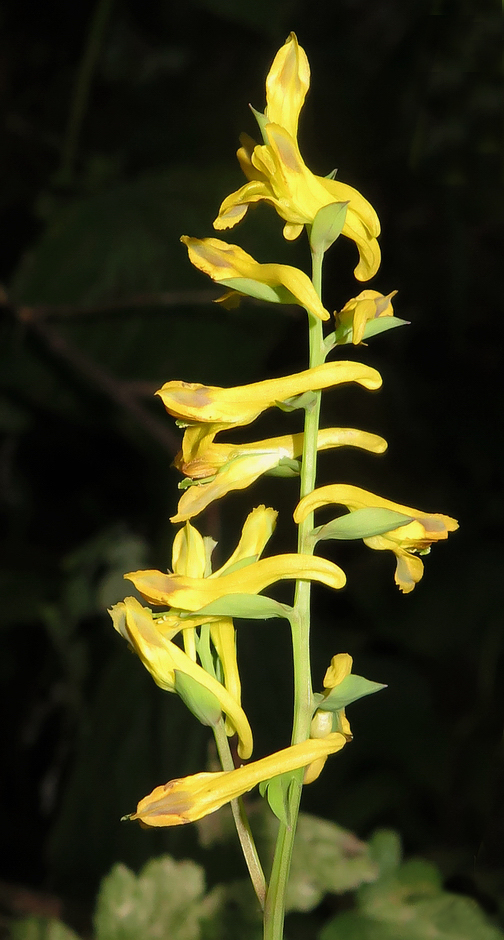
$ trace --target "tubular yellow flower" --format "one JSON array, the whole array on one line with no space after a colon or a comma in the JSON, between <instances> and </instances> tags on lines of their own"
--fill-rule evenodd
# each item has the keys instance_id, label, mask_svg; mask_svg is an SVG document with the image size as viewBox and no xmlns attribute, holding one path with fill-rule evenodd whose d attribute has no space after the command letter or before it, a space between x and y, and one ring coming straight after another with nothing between
<instances>
[{"instance_id":1,"label":"tubular yellow flower","mask_svg":"<svg viewBox=\"0 0 504 940\"><path fill-rule=\"evenodd\" d=\"M163 573L155 570L131 572L123 576L130 580L146 600L155 605L170 605L183 610L197 611L205 607L215 600L230 594L257 594L272 584L280 580L315 580L335 589L343 587L346 580L344 573L339 567L325 559L299 554L282 554L257 561L229 574L220 575L216 572L214 578L195 579Z\"/></svg>"},{"instance_id":2,"label":"tubular yellow flower","mask_svg":"<svg viewBox=\"0 0 504 940\"><path fill-rule=\"evenodd\" d=\"M217 283L230 287L235 291L260 297L271 302L296 303L302 306L315 316L322 320L329 320L329 312L324 308L310 279L304 272L292 266L272 263L261 264L239 247L215 238L198 239L183 235L180 240L186 245L191 263ZM264 288L258 291L258 284L270 289L265 293Z\"/></svg>"},{"instance_id":3,"label":"tubular yellow flower","mask_svg":"<svg viewBox=\"0 0 504 940\"><path fill-rule=\"evenodd\" d=\"M266 409L286 400L311 390L317 390L352 381L372 390L379 388L382 382L380 374L376 370L361 363L339 360L326 363L293 375L233 388L226 388L176 381L166 382L157 393L161 398L168 412L175 417L189 423L209 425L207 436L225 428L247 425L253 421ZM198 428L196 438L205 436L204 429Z\"/></svg>"},{"instance_id":4,"label":"tubular yellow flower","mask_svg":"<svg viewBox=\"0 0 504 940\"><path fill-rule=\"evenodd\" d=\"M246 716L239 704L226 688L196 663L174 643L162 636L158 629L150 610L143 607L134 597L126 597L125 601L113 606L109 612L115 628L132 646L158 686L168 691L175 692L175 672L179 671L190 677L214 695L224 711L231 721L239 736L239 754L246 760L252 752L252 733Z\"/></svg>"},{"instance_id":5,"label":"tubular yellow flower","mask_svg":"<svg viewBox=\"0 0 504 940\"><path fill-rule=\"evenodd\" d=\"M225 804L245 793L264 780L305 766L319 757L340 751L346 743L345 735L336 732L321 740L308 740L231 771L197 774L189 777L176 779L156 788L146 797L139 802L136 811L130 818L140 820L145 826L156 827L175 826L195 821L217 810Z\"/></svg>"},{"instance_id":6,"label":"tubular yellow flower","mask_svg":"<svg viewBox=\"0 0 504 940\"><path fill-rule=\"evenodd\" d=\"M173 523L182 522L198 514L212 502L231 491L246 488L263 474L276 468L284 458L292 460L302 455L304 434L298 433L247 444L232 444L210 443L206 449L197 448L194 458L185 459L183 450L175 457L174 465L186 475L196 480L214 475L212 479L187 488L179 501L177 514L170 518ZM383 453L387 446L386 441L377 435L350 428L329 428L318 432L317 447L319 451L334 447L355 446L376 453Z\"/></svg>"},{"instance_id":7,"label":"tubular yellow flower","mask_svg":"<svg viewBox=\"0 0 504 940\"><path fill-rule=\"evenodd\" d=\"M357 190L341 182L316 176L307 168L299 151L296 138L298 118L309 84L309 68L305 53L292 33L285 44L278 52L266 82L265 145L257 145L246 135L242 136L237 158L249 182L226 198L213 225L218 230L231 228L243 218L251 204L261 201L271 204L285 221L284 236L288 239L297 238L304 225L311 225L318 211L325 206L335 202L349 202L343 234L355 241L361 257L354 273L358 280L367 280L375 274L380 264L380 250L376 239L380 232L379 220L373 208Z\"/></svg>"},{"instance_id":8,"label":"tubular yellow flower","mask_svg":"<svg viewBox=\"0 0 504 940\"><path fill-rule=\"evenodd\" d=\"M336 323L352 329L352 343L356 345L362 342L366 325L369 320L395 315L391 301L398 291L385 295L373 290L364 290L356 297L349 300L340 312L336 314Z\"/></svg>"},{"instance_id":9,"label":"tubular yellow flower","mask_svg":"<svg viewBox=\"0 0 504 940\"><path fill-rule=\"evenodd\" d=\"M410 593L423 575L423 563L415 552L426 553L433 542L446 539L449 533L458 529L458 522L450 517L439 513L428 514L383 498L355 486L344 484L335 484L316 489L301 500L295 510L294 519L298 523L314 510L329 504L342 504L352 511L364 508L385 508L413 517L414 521L384 534L363 539L366 545L373 549L394 551L397 561L395 580L402 592Z\"/></svg>"},{"instance_id":10,"label":"tubular yellow flower","mask_svg":"<svg viewBox=\"0 0 504 940\"><path fill-rule=\"evenodd\" d=\"M324 677L323 684L328 693L345 679L352 672L353 659L348 653L340 653L333 657ZM323 739L332 732L333 722L333 712L323 712L323 701L319 707L321 711L317 710L311 723L310 736L315 739ZM304 779L304 784L309 784L318 778L325 764L327 756L325 755L312 762L306 769ZM351 728L343 708L338 714L340 732L350 741L352 735Z\"/></svg>"}]
</instances>

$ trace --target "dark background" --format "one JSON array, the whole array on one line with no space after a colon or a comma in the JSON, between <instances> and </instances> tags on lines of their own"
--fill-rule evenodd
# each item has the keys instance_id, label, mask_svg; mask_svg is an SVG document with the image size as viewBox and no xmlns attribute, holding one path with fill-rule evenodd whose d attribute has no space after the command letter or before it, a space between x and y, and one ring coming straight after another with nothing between
<instances>
[{"instance_id":1,"label":"dark background","mask_svg":"<svg viewBox=\"0 0 504 940\"><path fill-rule=\"evenodd\" d=\"M385 293L397 288L396 313L412 323L350 353L381 369L385 386L378 395L347 388L324 396L324 423L359 426L384 435L390 444L386 457L336 452L321 457L320 482L350 481L407 504L456 516L462 528L427 558L425 576L412 595L401 596L393 583L394 558L357 544L322 548L348 572L348 587L338 596L317 587L314 616L314 681L317 688L333 653L350 651L358 673L389 684L388 690L349 709L355 739L306 793L305 808L336 820L366 838L377 824L397 827L409 852L420 852L440 863L449 887L476 895L494 912L504 883L502 567L501 411L503 94L502 71L502 7L498 2L431 0L184 0L15 1L2 4L0 60L1 141L0 272L6 291L1 315L0 475L2 484L1 725L4 754L1 879L44 890L86 907L102 874L118 859L134 867L156 852L199 853L193 828L154 834L118 822L154 785L206 766L208 735L173 696L162 693L114 633L104 607L124 596L124 570L169 566L178 475L170 466L180 434L151 393L173 377L228 386L306 368L306 328L300 311L248 303L230 313L210 303L217 292L188 263L179 235L208 236L221 199L243 182L234 155L239 132L257 133L247 103L264 109L264 79L276 50L294 28L312 66L312 87L301 119L300 144L308 166L321 175L333 169L370 199L382 220L383 267L369 285L354 282L355 245L343 239L331 250L325 277L325 305L334 310L367 285ZM256 732L257 757L287 742L291 707L291 665L285 624L240 624L245 704ZM282 511L271 551L292 550L295 483L271 478L214 506L197 523L203 532L219 537L222 560L232 550L248 509L264 501ZM306 242L286 245L276 213L262 206L229 236L261 260L308 265ZM248 440L299 428L300 415L275 412L245 430Z\"/></svg>"}]
</instances>

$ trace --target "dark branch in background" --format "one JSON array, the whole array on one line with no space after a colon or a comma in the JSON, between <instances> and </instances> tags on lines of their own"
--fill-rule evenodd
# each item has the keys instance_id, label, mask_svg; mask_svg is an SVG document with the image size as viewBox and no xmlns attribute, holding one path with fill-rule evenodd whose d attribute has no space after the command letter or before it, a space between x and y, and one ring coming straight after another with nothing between
<instances>
[{"instance_id":1,"label":"dark branch in background","mask_svg":"<svg viewBox=\"0 0 504 940\"><path fill-rule=\"evenodd\" d=\"M212 290L176 291L133 295L132 297L109 301L105 301L90 305L70 304L40 304L18 307L17 312L17 318L30 324L49 318L64 318L77 316L100 315L111 313L121 313L125 310L137 308L155 308L161 306L190 306L211 303L220 295Z\"/></svg>"},{"instance_id":2,"label":"dark branch in background","mask_svg":"<svg viewBox=\"0 0 504 940\"><path fill-rule=\"evenodd\" d=\"M149 412L138 400L131 383L125 383L115 377L65 338L53 327L37 318L36 311L40 308L21 307L13 310L17 320L30 328L54 355L68 364L92 385L99 390L130 415L142 429L152 436L173 458L180 448L180 442L176 435L164 423Z\"/></svg>"}]
</instances>

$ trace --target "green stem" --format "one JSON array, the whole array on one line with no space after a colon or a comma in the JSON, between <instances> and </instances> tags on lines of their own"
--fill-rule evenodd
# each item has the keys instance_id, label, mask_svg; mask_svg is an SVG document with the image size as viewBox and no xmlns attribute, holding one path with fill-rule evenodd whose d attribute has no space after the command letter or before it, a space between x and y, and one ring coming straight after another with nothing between
<instances>
[{"instance_id":1,"label":"green stem","mask_svg":"<svg viewBox=\"0 0 504 940\"><path fill-rule=\"evenodd\" d=\"M113 3L113 0L97 0L96 6L94 10L86 43L77 73L71 105L61 153L60 178L65 184L71 184L74 175L77 152L80 133L86 111L95 70Z\"/></svg>"},{"instance_id":2,"label":"green stem","mask_svg":"<svg viewBox=\"0 0 504 940\"><path fill-rule=\"evenodd\" d=\"M250 876L254 889L262 909L264 910L267 888L264 873L259 858L243 803L242 797L231 801L231 807L237 832ZM218 752L223 770L230 771L235 769L223 720L221 719L218 725L213 729Z\"/></svg>"},{"instance_id":3,"label":"green stem","mask_svg":"<svg viewBox=\"0 0 504 940\"><path fill-rule=\"evenodd\" d=\"M294 606L295 614L292 620L292 633L294 680L294 709L292 745L309 739L313 697L310 660L310 603L311 585L309 581L301 580L296 582ZM264 927L264 940L282 940L285 914L285 896L289 876L303 782L304 768L297 772L289 792L289 811L290 827L280 823L277 839L269 888L266 900ZM306 408L300 490L300 497L305 496L315 488L317 457L317 449L321 396L321 391L313 393L313 400ZM322 322L309 314L310 369L324 362ZM313 554L313 544L309 537L314 524L312 512L298 527L298 553ZM322 264L323 253L312 253L312 279L317 293L321 297Z\"/></svg>"}]
</instances>

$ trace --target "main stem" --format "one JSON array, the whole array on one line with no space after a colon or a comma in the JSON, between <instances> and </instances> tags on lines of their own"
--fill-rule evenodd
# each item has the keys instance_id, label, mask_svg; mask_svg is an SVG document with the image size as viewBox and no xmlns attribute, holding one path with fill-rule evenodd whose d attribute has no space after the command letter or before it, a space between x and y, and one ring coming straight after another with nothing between
<instances>
[{"instance_id":1,"label":"main stem","mask_svg":"<svg viewBox=\"0 0 504 940\"><path fill-rule=\"evenodd\" d=\"M292 745L309 739L313 696L311 681L310 650L310 581L298 580L296 586L292 624L293 663L294 673L294 708ZM267 893L264 922L264 940L282 940L285 914L285 896L289 875L301 795L304 769L298 770L289 792L289 811L290 827L280 822L269 888ZM305 410L304 436L300 490L300 498L314 490L316 480L317 448L321 395L321 391L313 392L313 399ZM309 314L309 361L310 369L324 362L322 322ZM309 536L314 524L312 512L298 527L298 552L302 554L312 554L313 546ZM321 292L323 253L312 253L312 280L320 298Z\"/></svg>"}]
</instances>

